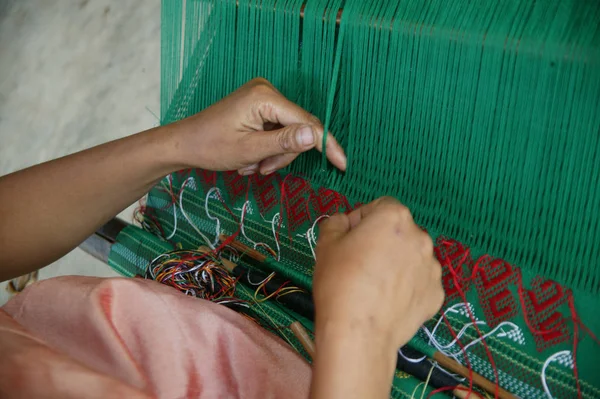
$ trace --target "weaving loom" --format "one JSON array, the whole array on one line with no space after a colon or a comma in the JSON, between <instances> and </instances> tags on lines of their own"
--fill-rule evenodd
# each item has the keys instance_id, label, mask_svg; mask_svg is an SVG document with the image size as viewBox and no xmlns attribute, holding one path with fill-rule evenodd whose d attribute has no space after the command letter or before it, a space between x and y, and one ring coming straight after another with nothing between
<instances>
[{"instance_id":1,"label":"weaving loom","mask_svg":"<svg viewBox=\"0 0 600 399\"><path fill-rule=\"evenodd\" d=\"M130 225L120 232L107 261L124 276L144 275L149 262L174 248L195 249L202 245L218 245L220 235L231 236L270 257L271 263L291 270L310 286L319 218L348 210L386 194L396 197L412 210L415 220L434 238L447 298L440 314L418 332L420 339L521 398L600 398L600 343L592 335L600 333L600 266L600 185L600 4L591 1L519 0L473 2L373 0L163 0L161 124L167 124L199 112L256 76L266 77L287 97L320 118L348 154L348 169L344 174L327 165L319 152L305 153L286 170L269 176L242 177L235 172L184 171L167 177L149 193L142 217L144 229ZM313 324L279 305L261 305L272 319L285 326L298 319L310 330ZM421 381L398 372L392 390L393 398L410 398ZM276 331L306 356L290 330ZM235 296L249 300L253 293L241 286Z\"/></svg>"}]
</instances>

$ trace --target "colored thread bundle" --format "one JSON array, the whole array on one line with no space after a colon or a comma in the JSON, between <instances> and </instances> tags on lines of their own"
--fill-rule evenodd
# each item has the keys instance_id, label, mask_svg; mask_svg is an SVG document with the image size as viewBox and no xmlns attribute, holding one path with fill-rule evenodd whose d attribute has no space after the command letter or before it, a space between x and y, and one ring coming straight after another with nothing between
<instances>
[{"instance_id":1,"label":"colored thread bundle","mask_svg":"<svg viewBox=\"0 0 600 399\"><path fill-rule=\"evenodd\" d=\"M260 271L242 268L238 266L233 273L241 281L252 287L256 287L255 292L255 298L260 302L271 299L273 299L306 318L310 320L314 320L314 305L310 296L307 292L290 284L290 281L282 280L275 275L275 273L267 274ZM257 298L258 293L263 295L262 299Z\"/></svg>"},{"instance_id":2,"label":"colored thread bundle","mask_svg":"<svg viewBox=\"0 0 600 399\"><path fill-rule=\"evenodd\" d=\"M172 287L188 295L226 305L239 305L244 303L234 297L236 280L208 254L195 251L180 250L160 255L149 264L145 278L154 280L158 282Z\"/></svg>"}]
</instances>

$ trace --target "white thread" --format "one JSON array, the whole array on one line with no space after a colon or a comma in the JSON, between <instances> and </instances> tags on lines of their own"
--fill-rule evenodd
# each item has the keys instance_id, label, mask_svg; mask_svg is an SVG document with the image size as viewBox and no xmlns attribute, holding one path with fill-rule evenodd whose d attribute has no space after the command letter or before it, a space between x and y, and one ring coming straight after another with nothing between
<instances>
[{"instance_id":1,"label":"white thread","mask_svg":"<svg viewBox=\"0 0 600 399\"><path fill-rule=\"evenodd\" d=\"M248 270L246 280L247 278L248 283L255 286L259 286L263 284L275 275L275 273L273 272L261 281L257 283L252 282L250 279L250 270Z\"/></svg>"},{"instance_id":2,"label":"white thread","mask_svg":"<svg viewBox=\"0 0 600 399\"><path fill-rule=\"evenodd\" d=\"M525 345L525 339L521 330L518 326L514 325L513 324L514 328L513 329L507 332L502 329L500 333L496 337L502 338L506 337L521 345Z\"/></svg>"},{"instance_id":3,"label":"white thread","mask_svg":"<svg viewBox=\"0 0 600 399\"><path fill-rule=\"evenodd\" d=\"M330 216L325 214L320 216L315 220L315 221L312 226L308 231L307 229L306 237L314 259L316 260L316 255L313 244L316 245L317 239L314 230L318 222L324 218L329 218Z\"/></svg>"},{"instance_id":4,"label":"white thread","mask_svg":"<svg viewBox=\"0 0 600 399\"><path fill-rule=\"evenodd\" d=\"M451 357L458 362L460 362L459 358L453 354L446 351L437 340L434 335L430 332L428 328L424 326L420 327L426 334L429 338L429 343L435 347L438 351L445 355L449 357Z\"/></svg>"},{"instance_id":5,"label":"white thread","mask_svg":"<svg viewBox=\"0 0 600 399\"><path fill-rule=\"evenodd\" d=\"M247 201L246 201L242 207L241 209L240 230L242 234L247 240L253 244L253 248L256 249L257 243L246 235L244 228L244 220L247 206L251 202Z\"/></svg>"},{"instance_id":6,"label":"white thread","mask_svg":"<svg viewBox=\"0 0 600 399\"><path fill-rule=\"evenodd\" d=\"M398 351L398 354L407 361L411 363L419 363L428 357L425 356L421 357L423 358L417 359L410 358L403 354L401 347Z\"/></svg>"},{"instance_id":7,"label":"white thread","mask_svg":"<svg viewBox=\"0 0 600 399\"><path fill-rule=\"evenodd\" d=\"M515 329L519 329L519 327L515 325L515 324L511 322L506 321L499 324L493 329L489 332L465 345L464 350L465 350L474 345L480 342L488 337L492 335L499 329L503 326L509 325Z\"/></svg>"},{"instance_id":8,"label":"white thread","mask_svg":"<svg viewBox=\"0 0 600 399\"><path fill-rule=\"evenodd\" d=\"M280 259L280 255L281 251L279 242L276 231L275 224L275 220L278 219L278 224L281 217L280 218L280 213L276 213L273 218L271 222L273 235L277 248L277 261L281 260Z\"/></svg>"},{"instance_id":9,"label":"white thread","mask_svg":"<svg viewBox=\"0 0 600 399\"><path fill-rule=\"evenodd\" d=\"M488 337L494 334L504 326L508 326L518 330L518 326L511 322L506 321L499 324L492 330L480 337L470 342L459 351L452 353L445 350L451 348L456 345L457 341L465 334L468 328L473 326L476 324L485 326L486 322L480 321L476 323L468 323L463 326L461 330L457 333L455 338L446 345L442 345L430 331L426 327L422 327L423 331L427 334L430 340L429 342L445 354L456 358L455 355L458 355L465 351L470 347L482 341Z\"/></svg>"},{"instance_id":10,"label":"white thread","mask_svg":"<svg viewBox=\"0 0 600 399\"><path fill-rule=\"evenodd\" d=\"M173 230L169 236L165 239L169 240L174 236L177 230L177 210L176 203L173 203L173 209L174 225ZM172 175L168 175L167 178L170 187L172 187Z\"/></svg>"},{"instance_id":11,"label":"white thread","mask_svg":"<svg viewBox=\"0 0 600 399\"><path fill-rule=\"evenodd\" d=\"M182 202L184 190L187 184L191 181L195 187L195 182L193 177L188 177L181 186L181 190L179 200L180 211L186 220L193 228L202 238L209 247L213 250L216 249L211 242L198 228L191 220L186 213L183 208Z\"/></svg>"},{"instance_id":12,"label":"white thread","mask_svg":"<svg viewBox=\"0 0 600 399\"><path fill-rule=\"evenodd\" d=\"M462 302L454 305L450 307L444 311L444 315L448 314L449 313L458 313L462 315L466 314L465 313L465 311L461 308L468 308L471 312L472 315L473 311L473 305L469 303L462 303ZM441 323L444 317L440 317L436 324L431 332L432 335L434 336L437 329ZM475 320L477 321L476 317Z\"/></svg>"},{"instance_id":13,"label":"white thread","mask_svg":"<svg viewBox=\"0 0 600 399\"><path fill-rule=\"evenodd\" d=\"M251 205L250 201L246 201L242 207L241 210L240 226L240 230L242 234L246 239L247 240L252 243L254 249L255 249L259 246L264 246L268 248L269 250L274 252L271 247L267 244L262 242L256 242L247 236L245 232L244 225L244 220L246 212L252 214L252 210L251 206L249 212L247 209L249 205Z\"/></svg>"},{"instance_id":14,"label":"white thread","mask_svg":"<svg viewBox=\"0 0 600 399\"><path fill-rule=\"evenodd\" d=\"M542 368L541 375L541 381L545 392L549 399L554 399L550 391L546 381L546 370L550 363L555 361L559 361L559 363L564 364L564 357L570 358L571 363L572 361L571 351L567 350L564 351L561 351L554 354L547 358Z\"/></svg>"},{"instance_id":15,"label":"white thread","mask_svg":"<svg viewBox=\"0 0 600 399\"><path fill-rule=\"evenodd\" d=\"M223 305L231 303L233 303L239 306L243 306L244 307L249 308L249 305L245 303L239 302L239 300L235 299L228 299L226 300L217 300L216 303Z\"/></svg>"},{"instance_id":16,"label":"white thread","mask_svg":"<svg viewBox=\"0 0 600 399\"><path fill-rule=\"evenodd\" d=\"M216 192L219 197L221 194L220 190L216 187L214 187L209 190L208 190L207 194L205 198L205 212L208 218L216 222L216 226L215 229L216 233L215 235L215 239L212 245L216 247L219 241L220 231L220 219L216 217L211 216L208 210L208 200L210 196L213 192Z\"/></svg>"},{"instance_id":17,"label":"white thread","mask_svg":"<svg viewBox=\"0 0 600 399\"><path fill-rule=\"evenodd\" d=\"M185 273L190 273L197 270L203 266L203 265L207 262L205 261L194 266L190 269L181 270L174 273L174 277L181 275Z\"/></svg>"},{"instance_id":18,"label":"white thread","mask_svg":"<svg viewBox=\"0 0 600 399\"><path fill-rule=\"evenodd\" d=\"M492 330L480 337L470 342L461 350L454 352L448 351L457 344L458 340L466 333L468 328L477 325L488 325L484 322L478 320L473 316L476 321L465 324L457 334L455 338L446 345L441 344L434 335L443 320L443 317L440 318L431 332L426 326L422 326L421 328L429 338L429 343L442 353L460 362L459 355L463 354L467 356L467 349L480 342L499 331L498 337L508 337L519 343L524 344L524 340L520 328L514 323L506 321L499 324ZM468 314L468 310L473 314L473 306L469 303L458 303L445 310L444 315L451 313L457 313L463 315ZM509 326L513 329L508 332L504 331L504 326Z\"/></svg>"},{"instance_id":19,"label":"white thread","mask_svg":"<svg viewBox=\"0 0 600 399\"><path fill-rule=\"evenodd\" d=\"M166 254L161 254L154 258L150 263L150 265L152 265L158 260L163 257L167 257L170 255ZM150 274L153 279L156 279L156 277L153 272L153 267L149 267Z\"/></svg>"}]
</instances>

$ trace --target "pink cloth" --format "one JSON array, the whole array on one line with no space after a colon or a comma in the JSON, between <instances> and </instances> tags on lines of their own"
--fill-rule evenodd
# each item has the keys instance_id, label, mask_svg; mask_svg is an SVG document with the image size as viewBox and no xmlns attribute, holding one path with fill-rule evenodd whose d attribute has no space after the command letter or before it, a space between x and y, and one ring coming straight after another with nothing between
<instances>
[{"instance_id":1,"label":"pink cloth","mask_svg":"<svg viewBox=\"0 0 600 399\"><path fill-rule=\"evenodd\" d=\"M310 385L310 366L282 341L233 311L212 303L183 295L171 288L149 281L137 279L105 279L85 277L61 277L36 283L8 302L0 312L0 398L168 398L307 398Z\"/></svg>"}]
</instances>

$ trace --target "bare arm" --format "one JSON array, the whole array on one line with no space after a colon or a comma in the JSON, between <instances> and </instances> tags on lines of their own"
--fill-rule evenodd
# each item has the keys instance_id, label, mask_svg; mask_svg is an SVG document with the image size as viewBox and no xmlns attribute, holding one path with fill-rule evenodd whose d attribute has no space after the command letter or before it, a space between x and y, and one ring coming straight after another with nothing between
<instances>
[{"instance_id":1,"label":"bare arm","mask_svg":"<svg viewBox=\"0 0 600 399\"><path fill-rule=\"evenodd\" d=\"M331 398L389 398L390 391L396 364L396 355L398 347L394 347L392 343L385 335L385 331L376 331L375 326L370 326L356 320L357 323L346 322L336 323L329 323L325 321L318 325L316 332L316 353L313 365L312 399Z\"/></svg>"},{"instance_id":2,"label":"bare arm","mask_svg":"<svg viewBox=\"0 0 600 399\"><path fill-rule=\"evenodd\" d=\"M287 165L300 153L319 146L323 132L319 121L301 108L287 100L263 79L255 79L221 101L192 117L174 124L153 129L72 155L23 170L0 178L0 280L6 280L42 267L66 254L124 208L144 195L156 182L169 173L186 168L201 168L215 170L238 170L245 175L259 172L270 173ZM328 155L333 164L341 168L345 168L345 155L332 136L328 141ZM264 131L267 126L275 126L281 129Z\"/></svg>"},{"instance_id":3,"label":"bare arm","mask_svg":"<svg viewBox=\"0 0 600 399\"><path fill-rule=\"evenodd\" d=\"M158 128L20 171L0 178L0 246L3 256L0 262L0 279L8 279L44 266L66 254L112 217L146 193L160 178L181 166L176 164L177 143L173 138L171 127Z\"/></svg>"}]
</instances>

